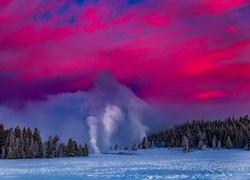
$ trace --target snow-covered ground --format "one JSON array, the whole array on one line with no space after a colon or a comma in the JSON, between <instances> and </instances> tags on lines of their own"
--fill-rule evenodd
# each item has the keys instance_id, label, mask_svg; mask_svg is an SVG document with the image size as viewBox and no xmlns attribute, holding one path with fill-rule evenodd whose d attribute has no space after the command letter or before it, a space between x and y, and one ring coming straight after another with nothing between
<instances>
[{"instance_id":1,"label":"snow-covered ground","mask_svg":"<svg viewBox=\"0 0 250 180\"><path fill-rule=\"evenodd\" d=\"M224 149L220 151L208 149L205 151L196 151L188 153L184 153L179 149L151 149L138 151L133 155L96 154L92 154L88 157L76 158L41 159L15 160L0 160L0 179L91 179L95 180L102 179L184 179L250 179L250 152L239 150L226 150Z\"/></svg>"}]
</instances>

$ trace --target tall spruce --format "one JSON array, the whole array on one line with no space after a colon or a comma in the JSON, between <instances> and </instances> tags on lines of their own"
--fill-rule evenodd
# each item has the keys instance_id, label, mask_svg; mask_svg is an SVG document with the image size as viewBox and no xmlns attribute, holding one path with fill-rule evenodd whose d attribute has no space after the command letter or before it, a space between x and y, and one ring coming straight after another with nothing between
<instances>
[{"instance_id":1,"label":"tall spruce","mask_svg":"<svg viewBox=\"0 0 250 180\"><path fill-rule=\"evenodd\" d=\"M182 143L183 152L188 152L189 150L189 144L188 140L186 136L183 136Z\"/></svg>"}]
</instances>

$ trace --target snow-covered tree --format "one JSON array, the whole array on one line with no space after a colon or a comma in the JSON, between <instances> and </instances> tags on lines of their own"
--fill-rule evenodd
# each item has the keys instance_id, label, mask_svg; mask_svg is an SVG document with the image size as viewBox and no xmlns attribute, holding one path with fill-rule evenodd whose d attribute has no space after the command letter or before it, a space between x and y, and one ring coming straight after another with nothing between
<instances>
[{"instance_id":1,"label":"snow-covered tree","mask_svg":"<svg viewBox=\"0 0 250 180\"><path fill-rule=\"evenodd\" d=\"M131 149L136 151L137 150L138 150L136 143L134 143L132 147L131 148Z\"/></svg>"},{"instance_id":2,"label":"snow-covered tree","mask_svg":"<svg viewBox=\"0 0 250 180\"><path fill-rule=\"evenodd\" d=\"M42 158L47 158L48 157L47 152L47 142L46 140L43 144L42 150L43 154L42 153Z\"/></svg>"},{"instance_id":3,"label":"snow-covered tree","mask_svg":"<svg viewBox=\"0 0 250 180\"><path fill-rule=\"evenodd\" d=\"M149 148L148 143L147 137L144 137L142 143L142 149L148 149ZM163 140L162 142L164 142Z\"/></svg>"},{"instance_id":4,"label":"snow-covered tree","mask_svg":"<svg viewBox=\"0 0 250 180\"><path fill-rule=\"evenodd\" d=\"M43 144L41 139L40 132L38 129L39 128L36 128L34 129L33 138L35 146L35 150L34 148L35 153L35 157L37 158L41 158L43 153L42 151L43 147L42 149Z\"/></svg>"},{"instance_id":5,"label":"snow-covered tree","mask_svg":"<svg viewBox=\"0 0 250 180\"><path fill-rule=\"evenodd\" d=\"M221 150L221 140L218 140L217 146L217 150Z\"/></svg>"},{"instance_id":6,"label":"snow-covered tree","mask_svg":"<svg viewBox=\"0 0 250 180\"><path fill-rule=\"evenodd\" d=\"M198 143L198 146L197 146L199 150L205 150L205 148L204 144L202 140L201 139Z\"/></svg>"},{"instance_id":7,"label":"snow-covered tree","mask_svg":"<svg viewBox=\"0 0 250 180\"><path fill-rule=\"evenodd\" d=\"M212 141L212 146L215 151L216 147L217 139L215 135L214 134Z\"/></svg>"},{"instance_id":8,"label":"snow-covered tree","mask_svg":"<svg viewBox=\"0 0 250 180\"><path fill-rule=\"evenodd\" d=\"M0 147L4 146L5 134L5 129L3 124L0 124ZM1 149L0 148L0 150L1 150Z\"/></svg>"},{"instance_id":9,"label":"snow-covered tree","mask_svg":"<svg viewBox=\"0 0 250 180\"><path fill-rule=\"evenodd\" d=\"M13 152L11 147L8 148L7 159L13 159Z\"/></svg>"},{"instance_id":10,"label":"snow-covered tree","mask_svg":"<svg viewBox=\"0 0 250 180\"><path fill-rule=\"evenodd\" d=\"M76 155L75 148L74 150L75 145L74 147L74 142L71 138L68 140L67 147L67 156L70 157L75 157Z\"/></svg>"},{"instance_id":11,"label":"snow-covered tree","mask_svg":"<svg viewBox=\"0 0 250 180\"><path fill-rule=\"evenodd\" d=\"M231 149L233 146L232 142L229 136L228 136L225 144L226 148L227 149Z\"/></svg>"},{"instance_id":12,"label":"snow-covered tree","mask_svg":"<svg viewBox=\"0 0 250 180\"><path fill-rule=\"evenodd\" d=\"M27 158L35 158L35 145L33 139L33 137L31 137L29 146L28 147Z\"/></svg>"},{"instance_id":13,"label":"snow-covered tree","mask_svg":"<svg viewBox=\"0 0 250 180\"><path fill-rule=\"evenodd\" d=\"M117 142L114 149L117 150L118 150L118 145Z\"/></svg>"},{"instance_id":14,"label":"snow-covered tree","mask_svg":"<svg viewBox=\"0 0 250 180\"><path fill-rule=\"evenodd\" d=\"M189 150L189 144L188 140L186 136L183 136L182 143L183 152L188 152Z\"/></svg>"},{"instance_id":15,"label":"snow-covered tree","mask_svg":"<svg viewBox=\"0 0 250 180\"><path fill-rule=\"evenodd\" d=\"M89 156L89 151L87 143L85 143L84 148L84 156Z\"/></svg>"},{"instance_id":16,"label":"snow-covered tree","mask_svg":"<svg viewBox=\"0 0 250 180\"><path fill-rule=\"evenodd\" d=\"M1 159L5 159L6 157L5 149L3 145L2 148Z\"/></svg>"},{"instance_id":17,"label":"snow-covered tree","mask_svg":"<svg viewBox=\"0 0 250 180\"><path fill-rule=\"evenodd\" d=\"M245 145L245 150L248 151L250 150L250 141L247 137L246 147Z\"/></svg>"}]
</instances>

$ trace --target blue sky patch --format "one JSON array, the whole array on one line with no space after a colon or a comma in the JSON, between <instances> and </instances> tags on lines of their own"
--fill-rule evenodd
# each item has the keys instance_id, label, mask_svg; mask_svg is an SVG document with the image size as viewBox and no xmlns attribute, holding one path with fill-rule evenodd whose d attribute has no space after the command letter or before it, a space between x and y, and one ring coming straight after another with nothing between
<instances>
[{"instance_id":1,"label":"blue sky patch","mask_svg":"<svg viewBox=\"0 0 250 180\"><path fill-rule=\"evenodd\" d=\"M80 5L84 3L84 0L77 0L77 4L81 4Z\"/></svg>"},{"instance_id":2,"label":"blue sky patch","mask_svg":"<svg viewBox=\"0 0 250 180\"><path fill-rule=\"evenodd\" d=\"M70 9L70 4L67 3L65 4L60 7L59 6L58 13L58 14L62 14L69 9Z\"/></svg>"},{"instance_id":3,"label":"blue sky patch","mask_svg":"<svg viewBox=\"0 0 250 180\"><path fill-rule=\"evenodd\" d=\"M76 17L74 16L72 16L69 21L70 24L74 24L76 21Z\"/></svg>"},{"instance_id":4,"label":"blue sky patch","mask_svg":"<svg viewBox=\"0 0 250 180\"><path fill-rule=\"evenodd\" d=\"M47 12L46 10L46 13L45 11L43 15L42 13L42 18L46 20L50 20L51 19L51 15L48 10Z\"/></svg>"},{"instance_id":5,"label":"blue sky patch","mask_svg":"<svg viewBox=\"0 0 250 180\"><path fill-rule=\"evenodd\" d=\"M134 4L144 1L142 0L128 0L128 3L130 4Z\"/></svg>"}]
</instances>

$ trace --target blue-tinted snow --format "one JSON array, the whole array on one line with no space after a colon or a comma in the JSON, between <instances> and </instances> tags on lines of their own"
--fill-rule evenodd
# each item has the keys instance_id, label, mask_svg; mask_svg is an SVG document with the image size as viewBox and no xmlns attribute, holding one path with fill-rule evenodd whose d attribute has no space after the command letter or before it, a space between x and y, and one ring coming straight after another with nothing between
<instances>
[{"instance_id":1,"label":"blue-tinted snow","mask_svg":"<svg viewBox=\"0 0 250 180\"><path fill-rule=\"evenodd\" d=\"M246 179L250 178L250 152L241 150L226 150L224 149L220 151L208 149L204 151L197 151L188 153L184 153L179 149L154 149L152 150L143 150L135 152L135 155L124 155L102 154L92 154L88 157L78 158L39 159L21 160L0 160L0 179L82 179L155 179L229 179Z\"/></svg>"}]
</instances>

